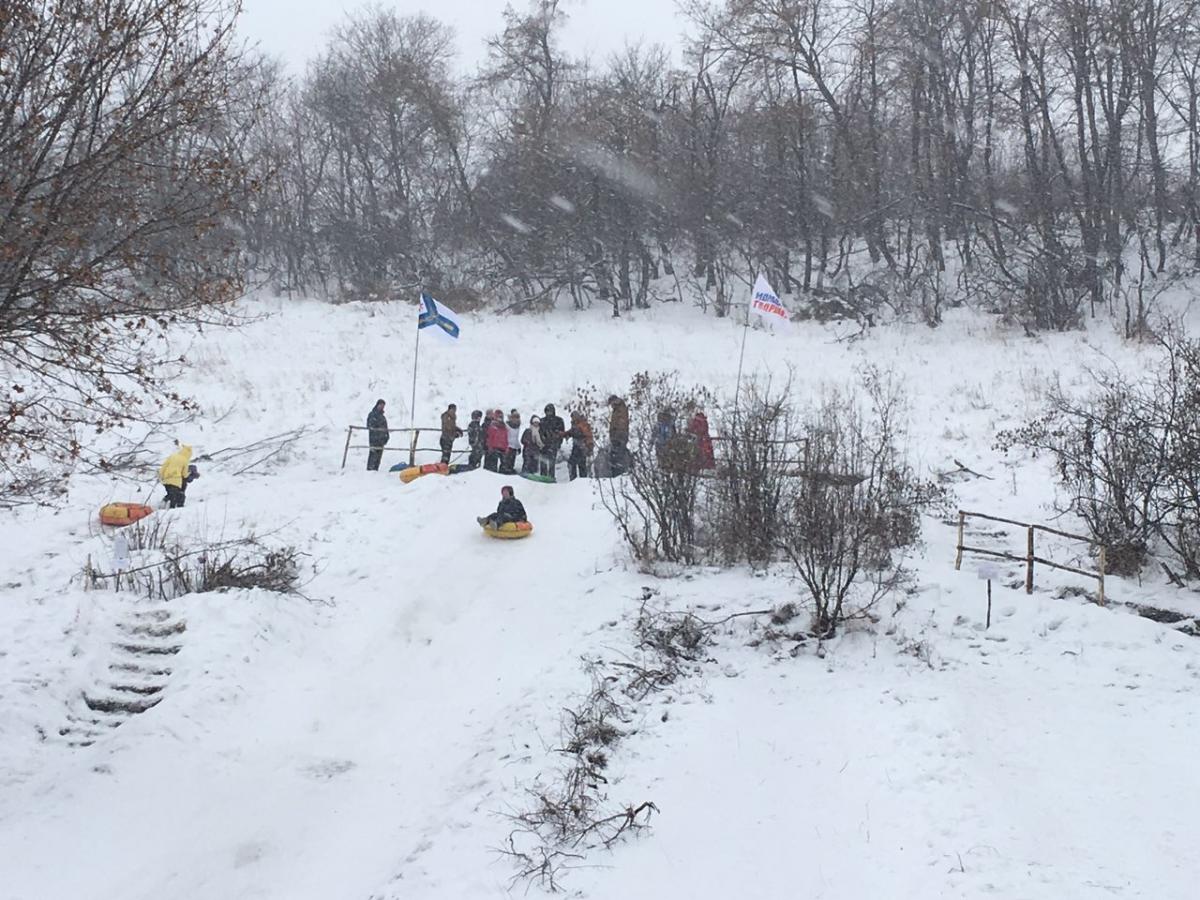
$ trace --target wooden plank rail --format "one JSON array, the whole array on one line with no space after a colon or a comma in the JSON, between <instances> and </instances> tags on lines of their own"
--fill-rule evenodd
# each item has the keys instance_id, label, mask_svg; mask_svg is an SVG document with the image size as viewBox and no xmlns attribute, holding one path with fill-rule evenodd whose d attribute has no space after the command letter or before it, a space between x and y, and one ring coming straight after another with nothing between
<instances>
[{"instance_id":1,"label":"wooden plank rail","mask_svg":"<svg viewBox=\"0 0 1200 900\"><path fill-rule=\"evenodd\" d=\"M397 433L412 433L411 438L407 446L402 445L386 446L379 448L373 448L369 445L351 445L355 431L366 431L375 430L362 426L348 426L341 467L345 468L350 450L375 449L386 451L407 451L409 455L409 465L415 465L416 452L441 452L440 446L418 446L418 441L422 432L436 434L440 437L441 431L440 427L395 428L387 429L389 435Z\"/></svg>"},{"instance_id":2,"label":"wooden plank rail","mask_svg":"<svg viewBox=\"0 0 1200 900\"><path fill-rule=\"evenodd\" d=\"M1032 593L1034 588L1034 570L1036 564L1082 576L1096 579L1098 583L1098 603L1103 606L1106 601L1105 588L1106 548L1103 544L1085 536L1035 523L1028 523L989 514L963 510L958 511L955 569L960 570L964 553L968 553L1026 563L1025 593ZM985 520L1013 526L1026 531L1026 552L1023 556L1008 552L970 546L964 543L967 518ZM1038 531L1086 544L1097 549L1098 568L1094 571L1058 562L1036 554L1036 535Z\"/></svg>"}]
</instances>

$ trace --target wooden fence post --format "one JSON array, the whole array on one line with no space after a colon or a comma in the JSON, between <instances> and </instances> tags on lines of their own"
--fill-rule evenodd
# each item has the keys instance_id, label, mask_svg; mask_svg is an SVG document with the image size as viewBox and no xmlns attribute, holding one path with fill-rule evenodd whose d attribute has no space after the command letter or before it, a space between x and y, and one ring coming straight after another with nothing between
<instances>
[{"instance_id":1,"label":"wooden fence post","mask_svg":"<svg viewBox=\"0 0 1200 900\"><path fill-rule=\"evenodd\" d=\"M348 429L341 468L344 470L347 462L349 450L353 432L353 426L349 426Z\"/></svg>"},{"instance_id":2,"label":"wooden fence post","mask_svg":"<svg viewBox=\"0 0 1200 900\"><path fill-rule=\"evenodd\" d=\"M1106 605L1105 588L1106 556L1106 549L1104 545L1100 545L1098 554L1099 572L1098 578L1099 586L1099 604L1102 606Z\"/></svg>"},{"instance_id":3,"label":"wooden fence post","mask_svg":"<svg viewBox=\"0 0 1200 900\"><path fill-rule=\"evenodd\" d=\"M1026 583L1026 594L1032 594L1034 583L1034 565L1035 547L1034 526L1030 525L1027 530L1027 560Z\"/></svg>"},{"instance_id":4,"label":"wooden fence post","mask_svg":"<svg viewBox=\"0 0 1200 900\"><path fill-rule=\"evenodd\" d=\"M409 466L415 466L415 456L420 429L414 429L413 432L410 445L410 451Z\"/></svg>"},{"instance_id":5,"label":"wooden fence post","mask_svg":"<svg viewBox=\"0 0 1200 900\"><path fill-rule=\"evenodd\" d=\"M960 509L957 531L957 542L955 566L956 571L960 570L963 554L965 519L966 514Z\"/></svg>"}]
</instances>

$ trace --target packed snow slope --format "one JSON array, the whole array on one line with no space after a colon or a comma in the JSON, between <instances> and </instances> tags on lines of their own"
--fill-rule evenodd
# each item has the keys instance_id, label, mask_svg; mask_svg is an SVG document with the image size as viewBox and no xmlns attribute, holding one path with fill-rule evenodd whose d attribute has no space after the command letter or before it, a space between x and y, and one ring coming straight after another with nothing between
<instances>
[{"instance_id":1,"label":"packed snow slope","mask_svg":"<svg viewBox=\"0 0 1200 900\"><path fill-rule=\"evenodd\" d=\"M238 332L207 334L190 346L187 390L203 404L194 423L150 437L150 460L166 455L175 437L209 453L308 425L295 446L242 473L253 457L202 467L185 509L153 514L196 544L253 532L309 554L304 598L251 590L150 601L132 593L82 589L81 569L110 566L114 535L94 522L100 503L159 496L153 477L80 475L61 507L7 512L0 522L0 897L4 900L233 900L398 900L524 896L529 886L500 851L537 778L548 781L561 763L560 715L590 687L581 659L635 657L630 624L648 584L661 604L716 619L801 598L785 569L639 573L590 484L515 483L537 529L531 540L502 543L482 537L473 517L494 508L504 478L485 472L401 484L393 474L365 472L363 450L340 469L344 432L384 396L392 426L407 425L415 308L256 301L247 309L263 318ZM931 517L913 560L916 590L887 603L876 626L852 629L822 649L764 640L761 618L730 619L698 674L641 703L606 769L613 803L656 803L651 829L558 873L565 890L582 897L741 898L1195 898L1199 820L1200 640L1127 611L1125 600L1200 614L1191 593L1111 578L1109 609L1072 594L1086 579L1038 573L1038 591L1026 597L1017 570L1001 568L987 631L983 582L953 568L954 529ZM895 371L910 393L910 451L928 477L964 465L987 476L954 483L961 507L1049 522L1053 475L1045 462L993 451L994 432L1035 413L1048 378L1083 390L1087 367L1147 364L1106 328L1029 340L965 314L936 329L894 325L846 342L836 328L805 326L788 335L749 334L746 371L792 381L798 398L853 381L864 363ZM567 409L578 385L620 391L635 371L678 369L684 379L732 393L740 331L690 310L670 306L614 322L601 311L534 317L469 317L460 347L422 343L416 420L427 425L453 400L464 424L471 408ZM83 703L142 687L163 699L139 715L97 715ZM974 538L1019 549L1019 537L988 529Z\"/></svg>"}]
</instances>

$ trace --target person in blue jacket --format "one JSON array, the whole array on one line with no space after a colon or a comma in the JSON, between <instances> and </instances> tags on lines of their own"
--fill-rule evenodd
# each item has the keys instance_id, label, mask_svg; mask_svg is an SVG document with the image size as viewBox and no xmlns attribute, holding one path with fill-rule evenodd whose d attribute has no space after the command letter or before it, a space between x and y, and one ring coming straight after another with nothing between
<instances>
[{"instance_id":1,"label":"person in blue jacket","mask_svg":"<svg viewBox=\"0 0 1200 900\"><path fill-rule=\"evenodd\" d=\"M663 409L659 413L653 434L653 445L657 460L660 467L670 467L663 464L670 462L670 453L673 440L677 433L674 412L670 409Z\"/></svg>"}]
</instances>

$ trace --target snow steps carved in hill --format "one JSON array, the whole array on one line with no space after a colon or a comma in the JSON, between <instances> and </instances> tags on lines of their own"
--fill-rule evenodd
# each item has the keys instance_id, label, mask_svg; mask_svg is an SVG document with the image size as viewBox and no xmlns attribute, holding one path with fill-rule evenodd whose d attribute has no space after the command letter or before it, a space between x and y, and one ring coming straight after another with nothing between
<instances>
[{"instance_id":1,"label":"snow steps carved in hill","mask_svg":"<svg viewBox=\"0 0 1200 900\"><path fill-rule=\"evenodd\" d=\"M186 631L186 622L164 607L130 610L116 624L117 637L107 648L107 662L95 683L85 688L69 710L66 724L57 732L71 747L87 747L133 717L149 710L162 701L172 671L171 660L182 649L182 638Z\"/></svg>"}]
</instances>

